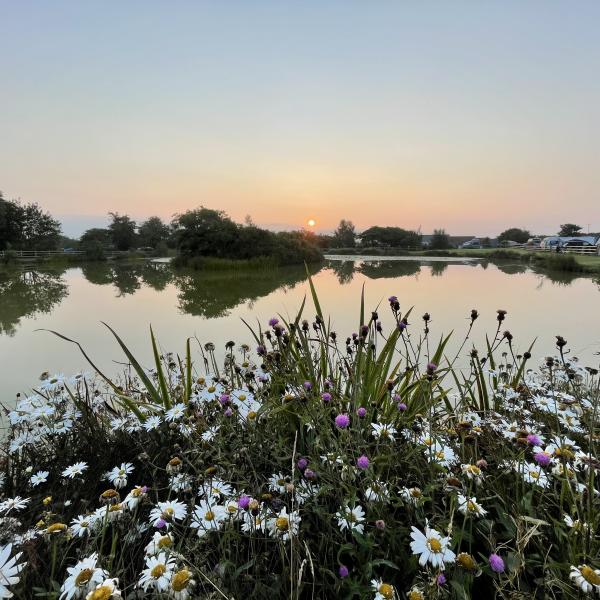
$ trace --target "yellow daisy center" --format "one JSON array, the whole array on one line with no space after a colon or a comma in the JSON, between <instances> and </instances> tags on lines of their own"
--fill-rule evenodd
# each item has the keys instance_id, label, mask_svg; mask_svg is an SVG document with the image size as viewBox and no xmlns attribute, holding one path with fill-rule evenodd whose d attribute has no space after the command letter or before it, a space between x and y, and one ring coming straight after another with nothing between
<instances>
[{"instance_id":1,"label":"yellow daisy center","mask_svg":"<svg viewBox=\"0 0 600 600\"><path fill-rule=\"evenodd\" d=\"M410 491L410 493L411 497L416 498L420 498L422 495L422 493L420 489L418 488L412 488Z\"/></svg>"},{"instance_id":2,"label":"yellow daisy center","mask_svg":"<svg viewBox=\"0 0 600 600\"><path fill-rule=\"evenodd\" d=\"M408 596L408 600L424 600L424 596L423 595L420 591L416 590L413 590L409 592Z\"/></svg>"},{"instance_id":3,"label":"yellow daisy center","mask_svg":"<svg viewBox=\"0 0 600 600\"><path fill-rule=\"evenodd\" d=\"M174 591L178 592L183 590L187 587L191 580L191 575L190 571L186 569L182 569L173 575L172 582L172 587Z\"/></svg>"},{"instance_id":4,"label":"yellow daisy center","mask_svg":"<svg viewBox=\"0 0 600 600\"><path fill-rule=\"evenodd\" d=\"M157 543L158 548L170 547L173 543L171 538L167 535L168 536L163 536L159 539L158 544Z\"/></svg>"},{"instance_id":5,"label":"yellow daisy center","mask_svg":"<svg viewBox=\"0 0 600 600\"><path fill-rule=\"evenodd\" d=\"M75 580L76 587L82 587L88 584L90 580L94 573L94 569L89 568L85 568L78 574Z\"/></svg>"},{"instance_id":6,"label":"yellow daisy center","mask_svg":"<svg viewBox=\"0 0 600 600\"><path fill-rule=\"evenodd\" d=\"M280 517L276 519L276 526L279 531L288 531L289 529L289 520L285 517Z\"/></svg>"},{"instance_id":7,"label":"yellow daisy center","mask_svg":"<svg viewBox=\"0 0 600 600\"><path fill-rule=\"evenodd\" d=\"M248 419L254 420L256 418L257 414L255 411L250 411L248 414Z\"/></svg>"},{"instance_id":8,"label":"yellow daisy center","mask_svg":"<svg viewBox=\"0 0 600 600\"><path fill-rule=\"evenodd\" d=\"M159 578L166 572L166 567L163 563L159 563L151 570L150 574L154 579L158 579Z\"/></svg>"},{"instance_id":9,"label":"yellow daisy center","mask_svg":"<svg viewBox=\"0 0 600 600\"><path fill-rule=\"evenodd\" d=\"M427 540L427 544L430 550L435 553L440 553L442 549L442 545L440 541L436 538L430 538Z\"/></svg>"},{"instance_id":10,"label":"yellow daisy center","mask_svg":"<svg viewBox=\"0 0 600 600\"><path fill-rule=\"evenodd\" d=\"M378 588L378 592L387 600L391 600L393 598L394 594L394 590L392 586L389 584L383 583L381 584L380 584Z\"/></svg>"},{"instance_id":11,"label":"yellow daisy center","mask_svg":"<svg viewBox=\"0 0 600 600\"><path fill-rule=\"evenodd\" d=\"M65 524L61 523L56 523L51 525L47 528L47 532L50 534L60 533L66 531L67 527Z\"/></svg>"},{"instance_id":12,"label":"yellow daisy center","mask_svg":"<svg viewBox=\"0 0 600 600\"><path fill-rule=\"evenodd\" d=\"M590 567L585 565L580 568L580 571L585 580L589 583L596 586L600 586L600 576Z\"/></svg>"},{"instance_id":13,"label":"yellow daisy center","mask_svg":"<svg viewBox=\"0 0 600 600\"><path fill-rule=\"evenodd\" d=\"M97 588L87 596L87 600L108 600L112 597L113 591L110 586L104 585L98 588Z\"/></svg>"},{"instance_id":14,"label":"yellow daisy center","mask_svg":"<svg viewBox=\"0 0 600 600\"><path fill-rule=\"evenodd\" d=\"M467 509L472 512L477 512L477 507L475 503L471 500L470 499L467 503Z\"/></svg>"},{"instance_id":15,"label":"yellow daisy center","mask_svg":"<svg viewBox=\"0 0 600 600\"><path fill-rule=\"evenodd\" d=\"M460 553L457 557L457 562L459 566L467 570L475 570L477 566L475 561L471 555L467 553Z\"/></svg>"},{"instance_id":16,"label":"yellow daisy center","mask_svg":"<svg viewBox=\"0 0 600 600\"><path fill-rule=\"evenodd\" d=\"M205 520L210 521L214 520L215 516L213 512L211 511L207 511L204 518Z\"/></svg>"}]
</instances>

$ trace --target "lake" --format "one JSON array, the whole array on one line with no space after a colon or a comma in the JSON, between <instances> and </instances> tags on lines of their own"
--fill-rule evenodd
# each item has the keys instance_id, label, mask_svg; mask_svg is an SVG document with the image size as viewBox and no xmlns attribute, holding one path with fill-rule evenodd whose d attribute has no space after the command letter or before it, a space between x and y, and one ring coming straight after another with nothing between
<instances>
[{"instance_id":1,"label":"lake","mask_svg":"<svg viewBox=\"0 0 600 600\"><path fill-rule=\"evenodd\" d=\"M168 263L151 261L131 263L96 263L66 268L32 267L0 271L0 389L4 406L12 403L17 392L28 393L43 371L71 374L90 369L76 347L38 328L53 329L80 342L100 367L113 374L122 368L123 357L113 337L100 322L105 321L117 331L137 357L150 364L149 324L153 327L163 350L183 353L187 336L196 336L201 343L214 342L221 351L228 340L256 345L241 319L264 325L272 315L295 316L305 294L309 297L305 314L310 320L315 314L303 266L241 272L198 272L174 271ZM518 263L495 264L479 261L339 257L311 270L324 313L329 314L341 343L358 328L361 287L365 287L366 310L380 306L379 313L385 330L392 322L386 298L397 295L404 310L415 307L409 323L414 336L423 331L422 313L431 313L430 333L435 336L454 330L455 349L460 345L468 325L471 308L476 308L481 315L476 324L473 340L481 350L486 333L495 334L497 308L509 311L503 329L511 330L517 350L524 351L537 336L533 356L537 360L554 351L554 336L558 334L567 338L571 352L586 365L598 367L600 347L600 282L568 273L540 274Z\"/></svg>"}]
</instances>

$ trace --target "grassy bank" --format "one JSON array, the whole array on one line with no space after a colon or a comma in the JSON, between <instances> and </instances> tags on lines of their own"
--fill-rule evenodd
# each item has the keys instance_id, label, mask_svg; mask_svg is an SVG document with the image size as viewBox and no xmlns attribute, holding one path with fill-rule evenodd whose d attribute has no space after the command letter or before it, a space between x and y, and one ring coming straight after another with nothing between
<instances>
[{"instance_id":1,"label":"grassy bank","mask_svg":"<svg viewBox=\"0 0 600 600\"><path fill-rule=\"evenodd\" d=\"M576 598L599 577L600 497L597 430L600 402L597 372L568 359L567 343L559 336L555 358L542 358L536 370L531 349L518 354L503 311L499 311L484 347L474 348L469 340L480 319L474 310L460 336L464 341L456 356L447 356L447 341L425 314L421 322L391 296L385 314L367 312L361 299L357 333L336 336L311 284L315 317L304 321L303 306L293 322L274 317L257 330L240 329L240 338L254 338L255 351L230 341L224 362L217 361L214 344L188 339L181 355L161 353L153 335L154 366L141 366L117 334L112 331L130 366L115 382L92 365L96 375L43 376L34 395L21 399L8 416L10 422L3 464L0 566L15 597L111 599L125 598L265 598L431 599L446 598ZM470 367L460 372L454 368L457 355L470 356Z\"/></svg>"},{"instance_id":2,"label":"grassy bank","mask_svg":"<svg viewBox=\"0 0 600 600\"><path fill-rule=\"evenodd\" d=\"M499 249L471 250L459 250L451 250L449 255L468 256L475 256L492 260L515 260L545 269L554 271L558 271L596 275L600 274L600 256L573 254L560 254L552 252L535 252L524 250Z\"/></svg>"}]
</instances>

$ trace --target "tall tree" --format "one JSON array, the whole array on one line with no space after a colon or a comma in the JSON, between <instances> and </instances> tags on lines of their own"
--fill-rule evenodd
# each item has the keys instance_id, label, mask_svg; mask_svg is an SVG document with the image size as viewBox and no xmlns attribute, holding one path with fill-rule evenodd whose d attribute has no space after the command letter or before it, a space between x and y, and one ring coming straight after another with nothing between
<instances>
[{"instance_id":1,"label":"tall tree","mask_svg":"<svg viewBox=\"0 0 600 600\"><path fill-rule=\"evenodd\" d=\"M111 236L112 242L117 249L123 251L129 250L134 246L136 239L136 223L127 215L119 215L119 213L111 212L109 214L112 220L108 228Z\"/></svg>"},{"instance_id":2,"label":"tall tree","mask_svg":"<svg viewBox=\"0 0 600 600\"><path fill-rule=\"evenodd\" d=\"M531 237L531 233L527 230L518 228L509 228L501 233L498 237L498 241L511 241L519 243L526 243L529 238Z\"/></svg>"},{"instance_id":3,"label":"tall tree","mask_svg":"<svg viewBox=\"0 0 600 600\"><path fill-rule=\"evenodd\" d=\"M143 247L149 247L156 248L162 242L166 242L170 235L170 229L157 215L149 218L140 225L138 231L139 245Z\"/></svg>"},{"instance_id":4,"label":"tall tree","mask_svg":"<svg viewBox=\"0 0 600 600\"><path fill-rule=\"evenodd\" d=\"M582 227L572 223L560 224L560 230L558 234L560 236L566 236L564 237L573 236L577 236L581 234Z\"/></svg>"},{"instance_id":5,"label":"tall tree","mask_svg":"<svg viewBox=\"0 0 600 600\"><path fill-rule=\"evenodd\" d=\"M405 248L412 248L420 246L421 242L421 235L414 231L407 230L397 227L386 227L374 226L362 232L360 236L363 246L383 246Z\"/></svg>"},{"instance_id":6,"label":"tall tree","mask_svg":"<svg viewBox=\"0 0 600 600\"><path fill-rule=\"evenodd\" d=\"M433 234L430 245L430 249L441 250L448 249L452 247L450 241L450 236L446 233L444 229L436 229Z\"/></svg>"},{"instance_id":7,"label":"tall tree","mask_svg":"<svg viewBox=\"0 0 600 600\"><path fill-rule=\"evenodd\" d=\"M12 247L17 249L30 250L50 250L57 249L61 234L61 224L36 203L23 204L18 201L7 201L0 192L0 248Z\"/></svg>"},{"instance_id":8,"label":"tall tree","mask_svg":"<svg viewBox=\"0 0 600 600\"><path fill-rule=\"evenodd\" d=\"M339 224L333 235L333 243L337 248L355 247L356 243L356 237L355 226L350 220L342 219Z\"/></svg>"}]
</instances>

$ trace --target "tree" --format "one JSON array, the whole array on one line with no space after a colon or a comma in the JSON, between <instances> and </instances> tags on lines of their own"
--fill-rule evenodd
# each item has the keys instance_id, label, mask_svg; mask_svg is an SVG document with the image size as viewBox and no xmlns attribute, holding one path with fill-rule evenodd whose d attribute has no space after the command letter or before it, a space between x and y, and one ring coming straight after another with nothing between
<instances>
[{"instance_id":1,"label":"tree","mask_svg":"<svg viewBox=\"0 0 600 600\"><path fill-rule=\"evenodd\" d=\"M348 220L342 219L339 224L333 235L333 244L339 248L348 248L355 247L356 243L356 233L354 224Z\"/></svg>"},{"instance_id":2,"label":"tree","mask_svg":"<svg viewBox=\"0 0 600 600\"><path fill-rule=\"evenodd\" d=\"M200 256L231 257L237 249L239 236L237 225L222 211L202 207L176 216L172 223L176 238L179 253L185 257Z\"/></svg>"},{"instance_id":3,"label":"tree","mask_svg":"<svg viewBox=\"0 0 600 600\"><path fill-rule=\"evenodd\" d=\"M582 227L572 223L560 224L560 230L558 234L559 236L563 236L568 237L581 235L581 231Z\"/></svg>"},{"instance_id":4,"label":"tree","mask_svg":"<svg viewBox=\"0 0 600 600\"><path fill-rule=\"evenodd\" d=\"M407 230L397 227L386 227L374 226L364 231L360 236L363 245L369 247L382 246L406 248L412 248L420 246L421 242L421 235L414 231Z\"/></svg>"},{"instance_id":5,"label":"tree","mask_svg":"<svg viewBox=\"0 0 600 600\"><path fill-rule=\"evenodd\" d=\"M170 229L157 215L149 218L141 224L138 230L138 239L140 247L151 247L155 249L162 243L166 243L170 236Z\"/></svg>"},{"instance_id":6,"label":"tree","mask_svg":"<svg viewBox=\"0 0 600 600\"><path fill-rule=\"evenodd\" d=\"M80 247L86 254L86 258L93 261L105 259L105 250L110 246L112 241L110 232L108 229L100 228L93 228L85 231L80 238Z\"/></svg>"},{"instance_id":7,"label":"tree","mask_svg":"<svg viewBox=\"0 0 600 600\"><path fill-rule=\"evenodd\" d=\"M444 229L435 229L432 237L430 245L430 249L441 250L448 249L452 247L450 240L450 236L446 233Z\"/></svg>"},{"instance_id":8,"label":"tree","mask_svg":"<svg viewBox=\"0 0 600 600\"><path fill-rule=\"evenodd\" d=\"M109 215L112 220L108 228L110 233L112 242L117 249L121 251L125 251L129 250L134 246L136 239L136 223L126 215L120 215L117 213L110 212Z\"/></svg>"},{"instance_id":9,"label":"tree","mask_svg":"<svg viewBox=\"0 0 600 600\"><path fill-rule=\"evenodd\" d=\"M7 201L0 192L0 248L12 247L16 249L31 250L51 250L57 248L61 235L61 226L59 222L46 212L36 203L23 204L18 201Z\"/></svg>"},{"instance_id":10,"label":"tree","mask_svg":"<svg viewBox=\"0 0 600 600\"><path fill-rule=\"evenodd\" d=\"M498 241L511 241L519 243L526 243L529 238L531 237L531 233L527 230L518 228L509 228L501 233L498 237Z\"/></svg>"}]
</instances>

